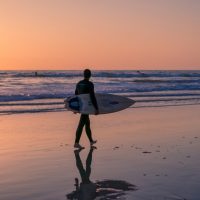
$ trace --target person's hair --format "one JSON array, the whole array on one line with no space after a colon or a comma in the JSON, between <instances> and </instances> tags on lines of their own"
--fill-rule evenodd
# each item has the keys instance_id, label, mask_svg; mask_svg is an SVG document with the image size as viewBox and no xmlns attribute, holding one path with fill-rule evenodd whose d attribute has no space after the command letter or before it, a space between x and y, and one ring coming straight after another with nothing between
<instances>
[{"instance_id":1,"label":"person's hair","mask_svg":"<svg viewBox=\"0 0 200 200\"><path fill-rule=\"evenodd\" d=\"M89 69L85 69L84 72L84 78L90 78L91 76L91 71Z\"/></svg>"}]
</instances>

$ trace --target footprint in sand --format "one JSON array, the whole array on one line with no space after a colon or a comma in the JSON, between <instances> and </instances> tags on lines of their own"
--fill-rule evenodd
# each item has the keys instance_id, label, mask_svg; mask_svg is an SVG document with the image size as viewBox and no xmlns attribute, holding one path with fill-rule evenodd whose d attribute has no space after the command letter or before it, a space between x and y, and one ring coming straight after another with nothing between
<instances>
[{"instance_id":1,"label":"footprint in sand","mask_svg":"<svg viewBox=\"0 0 200 200\"><path fill-rule=\"evenodd\" d=\"M116 146L112 149L115 150L119 149L119 146Z\"/></svg>"},{"instance_id":2,"label":"footprint in sand","mask_svg":"<svg viewBox=\"0 0 200 200\"><path fill-rule=\"evenodd\" d=\"M135 149L140 150L138 149L143 149L139 147L135 147Z\"/></svg>"},{"instance_id":3,"label":"footprint in sand","mask_svg":"<svg viewBox=\"0 0 200 200\"><path fill-rule=\"evenodd\" d=\"M159 177L161 175L157 174L155 176Z\"/></svg>"},{"instance_id":4,"label":"footprint in sand","mask_svg":"<svg viewBox=\"0 0 200 200\"><path fill-rule=\"evenodd\" d=\"M141 153L145 154L149 154L153 152L148 151L144 151Z\"/></svg>"},{"instance_id":5,"label":"footprint in sand","mask_svg":"<svg viewBox=\"0 0 200 200\"><path fill-rule=\"evenodd\" d=\"M187 156L185 157L187 158L191 158L191 156L189 155Z\"/></svg>"}]
</instances>

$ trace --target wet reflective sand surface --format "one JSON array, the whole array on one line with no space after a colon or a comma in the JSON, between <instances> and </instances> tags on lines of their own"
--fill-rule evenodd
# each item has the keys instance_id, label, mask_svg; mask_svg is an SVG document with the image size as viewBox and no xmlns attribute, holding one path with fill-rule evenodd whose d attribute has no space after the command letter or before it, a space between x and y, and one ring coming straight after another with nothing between
<instances>
[{"instance_id":1,"label":"wet reflective sand surface","mask_svg":"<svg viewBox=\"0 0 200 200\"><path fill-rule=\"evenodd\" d=\"M121 112L107 115L93 116L91 118L92 128L94 137L98 140L97 149L90 149L88 141L84 132L80 142L86 148L81 151L74 151L73 145L75 130L80 116L69 112L30 114L24 114L0 116L0 199L5 200L18 200L25 199L34 200L99 199L157 199L182 200L180 199L198 200L200 195L200 169L199 171L200 159L199 153L200 147L200 128L199 124L200 114L200 106L179 106L175 107L127 109Z\"/></svg>"}]
</instances>

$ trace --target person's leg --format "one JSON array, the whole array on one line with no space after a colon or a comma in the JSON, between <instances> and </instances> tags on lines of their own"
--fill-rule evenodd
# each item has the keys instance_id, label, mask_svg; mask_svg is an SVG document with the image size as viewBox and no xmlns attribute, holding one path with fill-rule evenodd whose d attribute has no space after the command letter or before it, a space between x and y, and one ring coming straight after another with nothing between
<instances>
[{"instance_id":1,"label":"person's leg","mask_svg":"<svg viewBox=\"0 0 200 200\"><path fill-rule=\"evenodd\" d=\"M86 133L91 145L95 144L97 142L93 140L90 126L90 122L89 115L86 115L85 124L85 129Z\"/></svg>"},{"instance_id":2,"label":"person's leg","mask_svg":"<svg viewBox=\"0 0 200 200\"><path fill-rule=\"evenodd\" d=\"M80 118L79 124L76 131L76 135L75 144L79 144L79 143L82 133L83 128L86 122L86 120L85 115L81 115Z\"/></svg>"}]
</instances>

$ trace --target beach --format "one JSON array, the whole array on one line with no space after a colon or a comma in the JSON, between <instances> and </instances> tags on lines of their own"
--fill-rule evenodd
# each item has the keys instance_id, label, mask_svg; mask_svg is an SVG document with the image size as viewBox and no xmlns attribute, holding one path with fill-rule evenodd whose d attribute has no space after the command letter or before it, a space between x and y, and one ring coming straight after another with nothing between
<instances>
[{"instance_id":1,"label":"beach","mask_svg":"<svg viewBox=\"0 0 200 200\"><path fill-rule=\"evenodd\" d=\"M0 0L0 19L1 23L0 40L0 200L200 200L200 45L200 0L188 1L143 1L139 0L121 1L71 1L61 0L57 1L49 0Z\"/></svg>"},{"instance_id":2,"label":"beach","mask_svg":"<svg viewBox=\"0 0 200 200\"><path fill-rule=\"evenodd\" d=\"M75 178L81 184L80 161L85 169L86 159L90 157L91 174L89 174L89 178L92 184L96 186L96 199L125 199L148 200L152 199L179 200L199 200L200 194L200 170L199 172L200 158L199 154L200 146L200 128L199 124L200 114L200 106L194 105L192 106L150 107L148 108L130 108L123 111L107 115L91 116L91 124L94 138L98 140L97 149L90 151L89 143L84 131L81 140L81 144L86 148L80 152L74 152L73 146L76 127L79 120L79 114L74 114L68 111L61 112L41 113L32 113L5 115L0 115L0 164L0 174L1 178L0 183L0 199L5 200L19 200L23 199L36 200L55 200L72 199L76 189L75 185Z\"/></svg>"}]
</instances>

